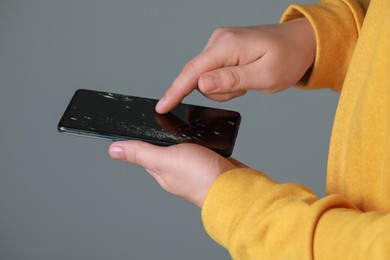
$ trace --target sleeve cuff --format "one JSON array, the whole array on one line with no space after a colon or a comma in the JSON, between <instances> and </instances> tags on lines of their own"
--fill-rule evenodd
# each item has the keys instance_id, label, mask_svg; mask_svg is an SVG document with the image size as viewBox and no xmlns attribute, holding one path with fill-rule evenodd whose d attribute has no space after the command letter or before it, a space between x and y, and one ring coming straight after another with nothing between
<instances>
[{"instance_id":1,"label":"sleeve cuff","mask_svg":"<svg viewBox=\"0 0 390 260\"><path fill-rule=\"evenodd\" d=\"M234 226L237 222L242 214L246 211L259 195L254 196L254 194L262 194L264 190L266 190L275 185L274 181L270 180L267 176L260 172L247 168L231 170L221 175L212 186L207 195L202 208L202 219L206 230L210 237L227 249L230 235L229 233L230 227Z\"/></svg>"},{"instance_id":2,"label":"sleeve cuff","mask_svg":"<svg viewBox=\"0 0 390 260\"><path fill-rule=\"evenodd\" d=\"M306 82L300 82L297 86L310 89L330 88L336 91L340 91L344 80L355 45L357 41L364 15L363 10L356 1L349 0L339 1L321 1L317 4L311 5L292 5L288 7L281 18L281 22L284 22L301 17L306 17L312 25L316 35L317 44L316 57L310 76Z\"/></svg>"}]
</instances>

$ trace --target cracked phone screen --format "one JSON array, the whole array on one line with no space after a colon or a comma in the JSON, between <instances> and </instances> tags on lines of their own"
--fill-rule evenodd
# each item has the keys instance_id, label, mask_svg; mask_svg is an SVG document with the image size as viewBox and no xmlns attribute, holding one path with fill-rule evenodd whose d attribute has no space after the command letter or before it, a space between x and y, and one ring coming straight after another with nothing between
<instances>
[{"instance_id":1,"label":"cracked phone screen","mask_svg":"<svg viewBox=\"0 0 390 260\"><path fill-rule=\"evenodd\" d=\"M193 143L205 146L218 152L225 156L229 156L233 149L241 118L238 112L192 105L180 104L172 111L166 114L159 114L154 111L158 100L90 90L81 89L76 91L63 116L58 126L59 131L82 135L86 135L114 140L137 139L160 145L170 145L182 143Z\"/></svg>"}]
</instances>

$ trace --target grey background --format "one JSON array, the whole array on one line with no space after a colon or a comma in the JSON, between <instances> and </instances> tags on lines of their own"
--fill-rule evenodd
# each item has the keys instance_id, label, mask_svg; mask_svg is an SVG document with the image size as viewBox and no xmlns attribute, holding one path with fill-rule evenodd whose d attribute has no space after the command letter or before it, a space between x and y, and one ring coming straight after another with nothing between
<instances>
[{"instance_id":1,"label":"grey background","mask_svg":"<svg viewBox=\"0 0 390 260\"><path fill-rule=\"evenodd\" d=\"M144 170L136 166L112 160L107 155L108 142L59 134L56 130L57 123L74 91L80 87L154 98L159 98L187 61L201 50L215 26L241 26L278 22L280 15L291 1L266 1L200 0L194 1L172 0L126 0L97 1L77 0L45 0L30 1L0 0L0 116L1 120L0 155L0 259L230 259L229 254L207 236L202 226L199 209L163 191ZM234 156L252 167L260 169L280 182L298 182L309 186L320 196L324 196L327 153L333 118L337 103L338 95L327 90L317 91L302 91L291 89L283 93L270 95L253 92L229 103L215 103L205 99L198 93L192 93L185 102L239 110L243 117Z\"/></svg>"}]
</instances>

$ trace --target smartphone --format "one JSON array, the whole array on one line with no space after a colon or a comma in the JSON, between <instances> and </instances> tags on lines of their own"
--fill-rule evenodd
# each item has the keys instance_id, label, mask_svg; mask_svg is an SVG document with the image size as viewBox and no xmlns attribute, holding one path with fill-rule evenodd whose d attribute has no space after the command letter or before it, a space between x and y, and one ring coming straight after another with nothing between
<instances>
[{"instance_id":1,"label":"smartphone","mask_svg":"<svg viewBox=\"0 0 390 260\"><path fill-rule=\"evenodd\" d=\"M166 114L159 114L154 110L158 100L99 91L80 89L75 92L58 125L58 131L70 134L100 138L114 141L121 140L140 140L158 145L167 146L182 143L193 143L207 147L227 158L231 155L234 147L239 128L241 117L238 112L214 108L185 104L180 104L173 110Z\"/></svg>"}]
</instances>

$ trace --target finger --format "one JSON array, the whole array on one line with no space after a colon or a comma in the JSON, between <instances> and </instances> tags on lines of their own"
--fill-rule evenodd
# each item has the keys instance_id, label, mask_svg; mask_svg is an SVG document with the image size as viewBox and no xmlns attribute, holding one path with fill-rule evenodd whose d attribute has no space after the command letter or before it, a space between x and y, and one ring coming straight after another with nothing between
<instances>
[{"instance_id":1,"label":"finger","mask_svg":"<svg viewBox=\"0 0 390 260\"><path fill-rule=\"evenodd\" d=\"M225 27L218 27L220 28L216 28L213 32L208 40L208 41L205 46L204 49L206 49L211 46L220 35L229 30L233 28Z\"/></svg>"},{"instance_id":2,"label":"finger","mask_svg":"<svg viewBox=\"0 0 390 260\"><path fill-rule=\"evenodd\" d=\"M202 93L207 94L223 94L236 92L240 92L260 87L262 84L262 62L259 61L244 65L221 68L208 72L202 75L199 80L199 89Z\"/></svg>"},{"instance_id":3,"label":"finger","mask_svg":"<svg viewBox=\"0 0 390 260\"><path fill-rule=\"evenodd\" d=\"M161 100L158 103L156 107L157 112L162 114L170 111L177 105L189 94L195 89L197 88L198 84L199 77L206 72L214 70L222 67L230 63L231 55L229 55L228 45L217 48L211 47L206 49L186 64L181 72L168 89Z\"/></svg>"},{"instance_id":4,"label":"finger","mask_svg":"<svg viewBox=\"0 0 390 260\"><path fill-rule=\"evenodd\" d=\"M155 172L159 170L161 167L165 167L169 160L162 159L164 156L168 155L168 147L162 147L154 145L145 142L132 140L130 141L120 141L112 143L109 148L109 152L110 156L114 159L121 160L133 163L147 169ZM156 160L157 157L160 160Z\"/></svg>"},{"instance_id":5,"label":"finger","mask_svg":"<svg viewBox=\"0 0 390 260\"><path fill-rule=\"evenodd\" d=\"M202 93L204 96L212 100L219 102L225 102L238 97L245 95L247 91L236 91L238 92L234 92L223 94L206 94Z\"/></svg>"}]
</instances>

